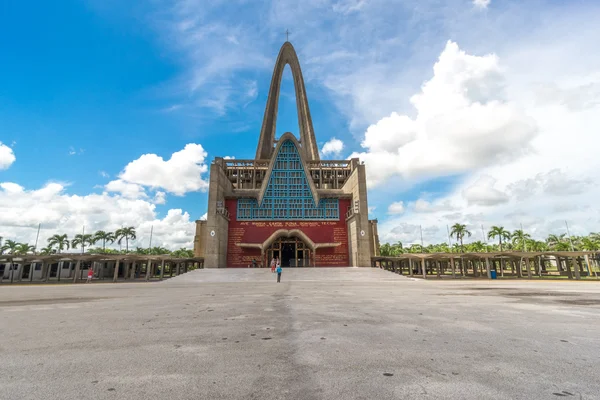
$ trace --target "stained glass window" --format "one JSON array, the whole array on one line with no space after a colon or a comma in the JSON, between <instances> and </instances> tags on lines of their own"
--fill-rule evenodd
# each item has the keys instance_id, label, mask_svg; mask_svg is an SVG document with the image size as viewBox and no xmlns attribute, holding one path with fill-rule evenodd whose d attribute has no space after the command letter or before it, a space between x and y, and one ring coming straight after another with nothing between
<instances>
[{"instance_id":1,"label":"stained glass window","mask_svg":"<svg viewBox=\"0 0 600 400\"><path fill-rule=\"evenodd\" d=\"M321 220L339 220L339 207L337 199L321 199L318 205L315 204L300 156L294 143L290 140L286 140L281 146L275 159L274 164L263 199L262 203L259 207L257 200L252 198L242 198L237 201L237 220L283 220L288 219Z\"/></svg>"}]
</instances>

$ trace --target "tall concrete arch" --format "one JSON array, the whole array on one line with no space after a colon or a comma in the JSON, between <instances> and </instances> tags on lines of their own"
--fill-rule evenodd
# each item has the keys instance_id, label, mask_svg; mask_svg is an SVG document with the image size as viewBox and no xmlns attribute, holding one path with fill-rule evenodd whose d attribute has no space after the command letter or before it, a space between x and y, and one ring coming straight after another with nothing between
<instances>
[{"instance_id":1,"label":"tall concrete arch","mask_svg":"<svg viewBox=\"0 0 600 400\"><path fill-rule=\"evenodd\" d=\"M273 73L256 154L256 159L270 159L273 152L276 129L279 96L283 72L286 65L290 65L294 83L299 125L301 150L305 160L320 160L312 122L305 86L299 61L294 48L290 42L285 42L280 50Z\"/></svg>"}]
</instances>

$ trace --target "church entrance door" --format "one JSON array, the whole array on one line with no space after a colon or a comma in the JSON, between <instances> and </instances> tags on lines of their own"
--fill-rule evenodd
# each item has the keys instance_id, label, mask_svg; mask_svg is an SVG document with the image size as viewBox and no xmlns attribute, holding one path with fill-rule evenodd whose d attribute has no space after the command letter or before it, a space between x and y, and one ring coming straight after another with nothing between
<instances>
[{"instance_id":1,"label":"church entrance door","mask_svg":"<svg viewBox=\"0 0 600 400\"><path fill-rule=\"evenodd\" d=\"M267 259L266 265L270 265L271 260L275 257L280 259L282 267L306 267L311 266L312 252L300 238L296 237L281 237L274 241L265 252Z\"/></svg>"}]
</instances>

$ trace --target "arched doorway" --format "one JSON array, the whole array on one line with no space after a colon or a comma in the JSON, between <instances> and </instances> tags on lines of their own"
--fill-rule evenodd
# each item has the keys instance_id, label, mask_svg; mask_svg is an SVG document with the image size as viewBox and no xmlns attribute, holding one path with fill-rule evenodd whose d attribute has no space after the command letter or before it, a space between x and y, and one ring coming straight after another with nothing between
<instances>
[{"instance_id":1,"label":"arched doorway","mask_svg":"<svg viewBox=\"0 0 600 400\"><path fill-rule=\"evenodd\" d=\"M271 243L271 245L266 249L265 253L267 260L266 265L270 265L270 261L275 257L280 258L282 267L305 267L312 266L312 252L309 247L298 236L293 236L289 237L280 237Z\"/></svg>"}]
</instances>

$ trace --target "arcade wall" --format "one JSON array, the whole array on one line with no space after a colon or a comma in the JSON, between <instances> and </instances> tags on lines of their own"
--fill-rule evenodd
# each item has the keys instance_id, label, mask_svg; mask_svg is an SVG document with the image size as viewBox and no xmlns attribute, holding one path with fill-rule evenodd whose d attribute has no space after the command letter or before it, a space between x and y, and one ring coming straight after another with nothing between
<instances>
[{"instance_id":1,"label":"arcade wall","mask_svg":"<svg viewBox=\"0 0 600 400\"><path fill-rule=\"evenodd\" d=\"M302 220L292 221L237 221L237 199L229 199L225 201L225 205L230 215L230 219L228 231L227 256L227 267L246 267L252 263L252 259L261 260L261 251L257 249L240 248L236 243L262 243L278 229L298 229L304 232L314 243L342 243L338 247L318 249L316 253L316 266L320 267L349 266L348 234L345 219L346 211L350 205L350 199L339 199L340 217L338 221L306 221Z\"/></svg>"}]
</instances>

